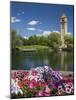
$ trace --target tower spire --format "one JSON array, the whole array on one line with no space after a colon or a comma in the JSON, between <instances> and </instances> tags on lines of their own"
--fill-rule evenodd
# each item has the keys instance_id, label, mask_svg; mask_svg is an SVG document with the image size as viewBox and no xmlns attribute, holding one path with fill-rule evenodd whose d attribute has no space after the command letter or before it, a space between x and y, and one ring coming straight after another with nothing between
<instances>
[{"instance_id":1,"label":"tower spire","mask_svg":"<svg viewBox=\"0 0 76 100\"><path fill-rule=\"evenodd\" d=\"M62 47L64 47L64 37L66 33L67 35L67 16L63 13L61 17L60 16L60 21L61 33L61 37Z\"/></svg>"}]
</instances>

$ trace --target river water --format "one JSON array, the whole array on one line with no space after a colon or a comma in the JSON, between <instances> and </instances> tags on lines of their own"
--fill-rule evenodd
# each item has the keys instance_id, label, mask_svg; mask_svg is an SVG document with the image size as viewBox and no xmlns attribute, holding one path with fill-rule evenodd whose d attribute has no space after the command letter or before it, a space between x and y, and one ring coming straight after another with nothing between
<instances>
[{"instance_id":1,"label":"river water","mask_svg":"<svg viewBox=\"0 0 76 100\"><path fill-rule=\"evenodd\" d=\"M30 70L28 69L39 67L39 66L44 67L46 65L51 67L55 70L62 71L73 71L74 69L73 54L73 52L47 52L49 51L45 52L46 51L42 52L20 52L16 51L12 53L12 70Z\"/></svg>"}]
</instances>

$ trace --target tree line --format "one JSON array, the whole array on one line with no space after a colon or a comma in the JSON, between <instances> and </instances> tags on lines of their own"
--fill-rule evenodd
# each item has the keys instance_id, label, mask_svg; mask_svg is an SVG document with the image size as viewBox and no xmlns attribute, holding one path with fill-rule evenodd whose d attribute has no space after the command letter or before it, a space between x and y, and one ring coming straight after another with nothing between
<instances>
[{"instance_id":1,"label":"tree line","mask_svg":"<svg viewBox=\"0 0 76 100\"><path fill-rule=\"evenodd\" d=\"M49 36L38 36L34 35L30 37L27 39L24 38L19 35L18 34L16 30L11 30L11 40L12 48L16 48L16 46L20 46L24 45L22 46L33 45L39 45L51 47L52 49L56 49L60 47L62 43L61 40L61 38L60 33L53 32L48 35ZM66 34L64 38L64 42L68 49L69 48L73 48L73 35Z\"/></svg>"}]
</instances>

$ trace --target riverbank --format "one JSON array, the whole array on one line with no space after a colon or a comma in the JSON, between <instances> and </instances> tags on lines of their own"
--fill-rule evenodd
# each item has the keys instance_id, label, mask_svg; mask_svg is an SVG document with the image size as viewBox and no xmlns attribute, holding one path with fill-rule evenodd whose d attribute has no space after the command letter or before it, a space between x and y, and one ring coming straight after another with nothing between
<instances>
[{"instance_id":1,"label":"riverbank","mask_svg":"<svg viewBox=\"0 0 76 100\"><path fill-rule=\"evenodd\" d=\"M29 46L16 46L16 50L17 49L21 51L38 51L41 50L39 51L44 50L53 50L51 48L47 46L35 45L31 45Z\"/></svg>"},{"instance_id":2,"label":"riverbank","mask_svg":"<svg viewBox=\"0 0 76 100\"><path fill-rule=\"evenodd\" d=\"M12 48L23 52L30 52L43 51L51 51L49 52L54 51L59 52L60 51L64 51L71 52L72 51L73 53L73 48L52 48L48 46L36 45L29 45L25 46L17 46L14 48Z\"/></svg>"}]
</instances>

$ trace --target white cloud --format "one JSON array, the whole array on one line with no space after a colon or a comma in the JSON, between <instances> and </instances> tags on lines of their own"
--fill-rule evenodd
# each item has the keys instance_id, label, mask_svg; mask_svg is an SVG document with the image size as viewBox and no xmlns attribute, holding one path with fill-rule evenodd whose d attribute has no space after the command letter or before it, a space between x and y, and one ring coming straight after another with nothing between
<instances>
[{"instance_id":1,"label":"white cloud","mask_svg":"<svg viewBox=\"0 0 76 100\"><path fill-rule=\"evenodd\" d=\"M23 36L24 39L28 39L28 37L27 36Z\"/></svg>"},{"instance_id":2,"label":"white cloud","mask_svg":"<svg viewBox=\"0 0 76 100\"><path fill-rule=\"evenodd\" d=\"M40 34L37 34L37 36L47 36L52 33L50 32L52 31L44 31ZM41 31L42 31L42 30L41 29Z\"/></svg>"},{"instance_id":3,"label":"white cloud","mask_svg":"<svg viewBox=\"0 0 76 100\"><path fill-rule=\"evenodd\" d=\"M43 36L47 36L52 32L50 31L43 31L42 35L43 33Z\"/></svg>"},{"instance_id":4,"label":"white cloud","mask_svg":"<svg viewBox=\"0 0 76 100\"><path fill-rule=\"evenodd\" d=\"M33 20L29 22L28 25L35 25L39 23L39 21L35 20Z\"/></svg>"},{"instance_id":5,"label":"white cloud","mask_svg":"<svg viewBox=\"0 0 76 100\"><path fill-rule=\"evenodd\" d=\"M27 28L27 30L34 31L37 29L35 28L30 27L32 28Z\"/></svg>"},{"instance_id":6,"label":"white cloud","mask_svg":"<svg viewBox=\"0 0 76 100\"><path fill-rule=\"evenodd\" d=\"M55 31L45 30L38 30L43 33L39 34L36 35L38 36L47 36L51 34L52 32L61 33L59 31Z\"/></svg>"},{"instance_id":7,"label":"white cloud","mask_svg":"<svg viewBox=\"0 0 76 100\"><path fill-rule=\"evenodd\" d=\"M71 35L73 33L69 32L67 34Z\"/></svg>"},{"instance_id":8,"label":"white cloud","mask_svg":"<svg viewBox=\"0 0 76 100\"><path fill-rule=\"evenodd\" d=\"M20 22L21 20L15 17L11 17L11 23Z\"/></svg>"},{"instance_id":9,"label":"white cloud","mask_svg":"<svg viewBox=\"0 0 76 100\"><path fill-rule=\"evenodd\" d=\"M59 31L51 31L53 32L60 33Z\"/></svg>"}]
</instances>

